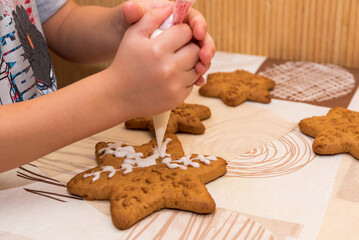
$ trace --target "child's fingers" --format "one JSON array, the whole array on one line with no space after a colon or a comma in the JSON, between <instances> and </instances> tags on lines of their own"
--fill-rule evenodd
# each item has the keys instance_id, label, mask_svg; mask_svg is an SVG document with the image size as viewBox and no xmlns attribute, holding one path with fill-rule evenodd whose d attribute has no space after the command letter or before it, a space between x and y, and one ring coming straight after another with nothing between
<instances>
[{"instance_id":1,"label":"child's fingers","mask_svg":"<svg viewBox=\"0 0 359 240\"><path fill-rule=\"evenodd\" d=\"M198 10L191 8L186 16L185 22L187 22L193 30L193 34L194 38L200 41L201 40L204 38L207 31L207 26L206 21L204 17Z\"/></svg>"},{"instance_id":2,"label":"child's fingers","mask_svg":"<svg viewBox=\"0 0 359 240\"><path fill-rule=\"evenodd\" d=\"M203 75L207 72L210 67L211 63L209 63L205 65L201 62L197 62L195 68L195 69L199 74Z\"/></svg>"},{"instance_id":3,"label":"child's fingers","mask_svg":"<svg viewBox=\"0 0 359 240\"><path fill-rule=\"evenodd\" d=\"M149 1L147 0L145 3L147 11L148 10L152 10L150 9L161 7L166 5L167 3L168 5L168 1L167 0L163 1L165 0L153 0Z\"/></svg>"},{"instance_id":4,"label":"child's fingers","mask_svg":"<svg viewBox=\"0 0 359 240\"><path fill-rule=\"evenodd\" d=\"M143 35L149 38L150 38L151 35L163 22L172 12L173 10L173 4L169 3L168 4L157 8L154 8L146 12L143 16L137 23L137 24L133 26L133 30L138 31Z\"/></svg>"},{"instance_id":5,"label":"child's fingers","mask_svg":"<svg viewBox=\"0 0 359 240\"><path fill-rule=\"evenodd\" d=\"M201 41L198 44L201 49L199 55L199 57L202 63L206 65L206 64L210 63L215 53L215 45L214 41L210 35L206 33L206 37Z\"/></svg>"},{"instance_id":6,"label":"child's fingers","mask_svg":"<svg viewBox=\"0 0 359 240\"><path fill-rule=\"evenodd\" d=\"M199 52L199 48L196 44L192 43L189 43L184 47L179 50L175 53L176 55L176 60L179 64L177 65L182 67L180 68L186 71L193 69L199 60L198 54Z\"/></svg>"},{"instance_id":7,"label":"child's fingers","mask_svg":"<svg viewBox=\"0 0 359 240\"><path fill-rule=\"evenodd\" d=\"M192 40L192 31L190 27L186 24L179 24L171 27L162 32L160 35L153 39L153 41L158 43L162 48L167 50L171 52L174 52L180 49L187 44Z\"/></svg>"},{"instance_id":8,"label":"child's fingers","mask_svg":"<svg viewBox=\"0 0 359 240\"><path fill-rule=\"evenodd\" d=\"M196 80L197 81L193 84L197 86L202 86L205 82L205 80L203 76L201 76Z\"/></svg>"},{"instance_id":9,"label":"child's fingers","mask_svg":"<svg viewBox=\"0 0 359 240\"><path fill-rule=\"evenodd\" d=\"M197 80L200 76L194 68L192 68L192 69L184 73L183 77L184 81L183 83L186 88L191 87L189 86L193 86L193 85Z\"/></svg>"},{"instance_id":10,"label":"child's fingers","mask_svg":"<svg viewBox=\"0 0 359 240\"><path fill-rule=\"evenodd\" d=\"M123 14L124 18L127 23L132 24L136 22L141 19L142 15L143 16L145 12L144 8L138 3L136 2L127 1L129 2L125 2L123 6Z\"/></svg>"}]
</instances>

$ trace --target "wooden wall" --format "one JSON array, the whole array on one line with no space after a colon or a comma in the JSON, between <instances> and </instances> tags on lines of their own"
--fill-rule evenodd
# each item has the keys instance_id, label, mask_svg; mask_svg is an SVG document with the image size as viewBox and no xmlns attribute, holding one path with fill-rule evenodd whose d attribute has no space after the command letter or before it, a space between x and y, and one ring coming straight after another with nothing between
<instances>
[{"instance_id":1,"label":"wooden wall","mask_svg":"<svg viewBox=\"0 0 359 240\"><path fill-rule=\"evenodd\" d=\"M216 41L218 50L263 55L276 58L322 62L328 62L348 66L359 67L359 0L354 0L199 0L197 6L206 16L209 26L209 31Z\"/></svg>"},{"instance_id":2,"label":"wooden wall","mask_svg":"<svg viewBox=\"0 0 359 240\"><path fill-rule=\"evenodd\" d=\"M208 21L208 30L216 42L217 51L223 51L261 55L276 58L296 60L304 60L337 64L350 67L359 67L359 0L197 0L194 7L201 11ZM75 65L68 63L52 54L56 72L60 87L103 68L106 64L91 66ZM95 4L112 7L124 0L75 0L80 4Z\"/></svg>"}]
</instances>

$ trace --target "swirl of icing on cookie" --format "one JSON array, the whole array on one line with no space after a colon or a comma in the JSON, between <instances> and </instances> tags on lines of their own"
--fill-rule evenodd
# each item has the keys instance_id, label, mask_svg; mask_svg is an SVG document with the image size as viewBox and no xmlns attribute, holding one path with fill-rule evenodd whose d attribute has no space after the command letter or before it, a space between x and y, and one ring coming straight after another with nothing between
<instances>
[{"instance_id":1,"label":"swirl of icing on cookie","mask_svg":"<svg viewBox=\"0 0 359 240\"><path fill-rule=\"evenodd\" d=\"M95 181L99 179L101 173L106 172L110 172L110 175L109 173L108 178L112 178L114 175L118 170L119 169L114 169L114 167L110 166L102 166L102 171L92 172L93 173L84 174L83 177L86 178L92 176L93 176L92 181Z\"/></svg>"},{"instance_id":2,"label":"swirl of icing on cookie","mask_svg":"<svg viewBox=\"0 0 359 240\"><path fill-rule=\"evenodd\" d=\"M137 153L132 146L128 146L122 147L123 143L119 142L120 143L108 143L106 148L101 149L97 152L100 154L106 155L110 154L115 156L116 157L135 158L139 158L143 157L143 154L140 152Z\"/></svg>"},{"instance_id":3,"label":"swirl of icing on cookie","mask_svg":"<svg viewBox=\"0 0 359 240\"><path fill-rule=\"evenodd\" d=\"M194 158L191 158L191 155L187 155L177 160L173 160L170 154L166 153L168 143L172 140L168 137L163 143L161 149L155 148L152 155L151 155L146 158L142 158L144 154L136 152L132 146L128 146L122 147L123 143L113 144L114 143L109 143L106 148L100 149L99 153L104 155L111 154L117 157L124 157L125 159L121 165L121 169L116 169L111 166L102 166L102 171L98 171L89 173L82 176L85 178L93 176L92 181L98 180L101 174L105 172L110 172L107 178L112 178L117 171L125 170L122 174L126 174L133 171L133 168L146 167L158 164L156 161L159 158L163 158L162 163L166 164L169 169L180 168L184 170L187 169L187 166L191 166L198 169L201 165L193 160L197 160L208 165L212 161L216 161L218 158L211 156L198 155Z\"/></svg>"},{"instance_id":4,"label":"swirl of icing on cookie","mask_svg":"<svg viewBox=\"0 0 359 240\"><path fill-rule=\"evenodd\" d=\"M209 163L210 165L210 161L216 161L217 159L216 157L210 156L206 157L203 155L199 155L195 158L190 159L191 155L186 155L186 156L181 158L178 160L173 160L170 158L164 158L162 161L163 164L164 162L167 166L167 167L171 169L179 167L182 169L186 169L187 166L191 166L196 168L200 167L200 164L196 162L193 162L193 160L198 160L208 165ZM178 164L178 163L182 163L183 165Z\"/></svg>"}]
</instances>

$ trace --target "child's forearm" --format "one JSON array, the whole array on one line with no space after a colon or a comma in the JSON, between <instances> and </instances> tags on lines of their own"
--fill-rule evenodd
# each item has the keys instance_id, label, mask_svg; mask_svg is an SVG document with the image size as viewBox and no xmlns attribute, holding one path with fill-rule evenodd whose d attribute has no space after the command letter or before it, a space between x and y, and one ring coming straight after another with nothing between
<instances>
[{"instance_id":1,"label":"child's forearm","mask_svg":"<svg viewBox=\"0 0 359 240\"><path fill-rule=\"evenodd\" d=\"M41 157L67 145L101 131L114 126L128 119L127 114L126 106L121 104L120 98L117 98L115 103L110 101L108 96L111 91L103 81L106 77L104 71L53 93L31 100L14 104L0 106L0 154L0 172L5 171L29 162Z\"/></svg>"},{"instance_id":2,"label":"child's forearm","mask_svg":"<svg viewBox=\"0 0 359 240\"><path fill-rule=\"evenodd\" d=\"M155 115L173 108L182 102L190 93L199 75L195 70L195 66L198 62L200 47L190 41L193 37L192 30L188 25L184 24L175 25L154 39L149 38L153 32L173 11L173 4L149 10L135 25L129 28L124 37L114 59L109 67L101 72L66 87L58 91L35 99L13 104L0 106L0 172L4 171L34 160L67 145L96 133L114 126L130 118Z\"/></svg>"},{"instance_id":3,"label":"child's forearm","mask_svg":"<svg viewBox=\"0 0 359 240\"><path fill-rule=\"evenodd\" d=\"M112 59L116 53L123 35L126 30L127 26L122 13L122 5L112 8L108 8L97 6L80 6L70 0L53 16L43 24L44 31L49 47L61 56L71 61L82 63L95 63Z\"/></svg>"},{"instance_id":4,"label":"child's forearm","mask_svg":"<svg viewBox=\"0 0 359 240\"><path fill-rule=\"evenodd\" d=\"M43 27L49 47L63 57L71 61L83 63L94 63L113 59L114 56L125 33L130 25L140 20L145 12L157 5L161 5L165 3L172 3L165 0L138 0L139 4L129 1L113 8L107 8L96 6L79 6L71 0L69 0L57 13L44 23ZM202 14L194 9L190 9L186 21L192 29L194 38L198 41L198 45L201 49L199 56L199 61L196 67L196 71L202 75L208 70L210 63L215 51L214 41L206 31L207 27L206 22Z\"/></svg>"}]
</instances>

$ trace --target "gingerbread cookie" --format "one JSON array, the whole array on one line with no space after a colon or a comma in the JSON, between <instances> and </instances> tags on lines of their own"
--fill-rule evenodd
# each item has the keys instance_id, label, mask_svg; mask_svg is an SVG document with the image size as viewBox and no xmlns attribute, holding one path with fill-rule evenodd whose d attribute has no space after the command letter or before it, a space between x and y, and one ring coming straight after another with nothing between
<instances>
[{"instance_id":1,"label":"gingerbread cookie","mask_svg":"<svg viewBox=\"0 0 359 240\"><path fill-rule=\"evenodd\" d=\"M89 200L97 199L102 200L109 199L111 204L111 214L114 225L120 229L127 229L140 220L154 212L164 208L170 208L202 213L212 213L215 209L215 203L204 184L221 176L226 172L226 161L221 158L194 154L185 156L180 142L175 135L171 134L165 137L164 147L159 152L155 138L146 144L139 146L129 146L121 143L117 144L100 142L96 146L96 155L98 166L77 175L68 182L67 188L70 193L83 197Z\"/></svg>"},{"instance_id":2,"label":"gingerbread cookie","mask_svg":"<svg viewBox=\"0 0 359 240\"><path fill-rule=\"evenodd\" d=\"M254 101L264 103L269 103L271 99L270 93L267 91L274 88L275 82L269 78L258 75L253 74L249 72L242 70L236 70L238 71L224 73L224 72L209 74L207 78L207 82L199 89L199 93L204 96L212 97L221 98L226 105L234 107L240 104L246 100Z\"/></svg>"},{"instance_id":3,"label":"gingerbread cookie","mask_svg":"<svg viewBox=\"0 0 359 240\"><path fill-rule=\"evenodd\" d=\"M339 153L349 153L356 158L359 159L359 112L352 111L341 107L337 107L331 109L326 116L314 117L304 119L300 121L299 125L300 129L303 133L315 138L312 146L315 153L326 155L338 154Z\"/></svg>"},{"instance_id":4,"label":"gingerbread cookie","mask_svg":"<svg viewBox=\"0 0 359 240\"><path fill-rule=\"evenodd\" d=\"M201 119L202 120L208 119L211 115L210 109L205 106L197 104L192 104L182 103L171 111L169 121L167 126L166 133L174 133L181 132L197 134L203 134L205 130L205 126L201 123ZM140 117L125 122L125 127L129 129L148 129L155 135L154 123L152 117Z\"/></svg>"}]
</instances>

